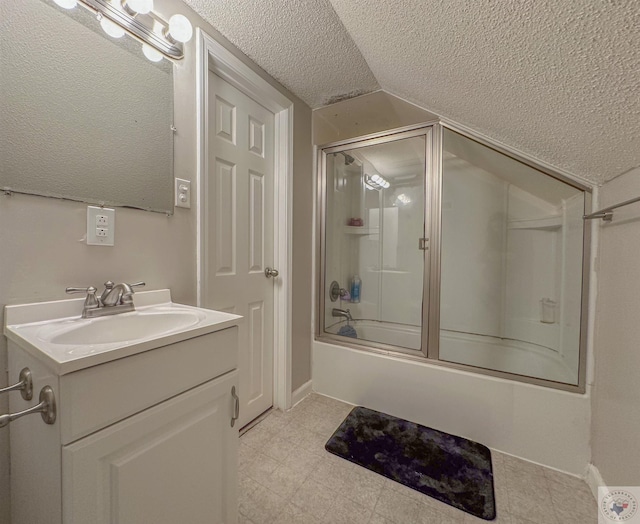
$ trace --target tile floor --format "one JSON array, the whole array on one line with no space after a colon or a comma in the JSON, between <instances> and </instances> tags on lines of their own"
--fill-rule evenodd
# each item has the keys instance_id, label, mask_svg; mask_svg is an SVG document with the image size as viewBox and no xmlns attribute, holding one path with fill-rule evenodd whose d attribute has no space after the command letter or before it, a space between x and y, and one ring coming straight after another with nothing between
<instances>
[{"instance_id":1,"label":"tile floor","mask_svg":"<svg viewBox=\"0 0 640 524\"><path fill-rule=\"evenodd\" d=\"M324 450L325 443L353 406L313 393L287 413L275 411L241 437L239 453L239 524L424 524L477 523L487 522L467 514L329 453ZM595 524L597 520L596 503L587 485L579 479L496 452L492 452L497 508L496 524Z\"/></svg>"}]
</instances>

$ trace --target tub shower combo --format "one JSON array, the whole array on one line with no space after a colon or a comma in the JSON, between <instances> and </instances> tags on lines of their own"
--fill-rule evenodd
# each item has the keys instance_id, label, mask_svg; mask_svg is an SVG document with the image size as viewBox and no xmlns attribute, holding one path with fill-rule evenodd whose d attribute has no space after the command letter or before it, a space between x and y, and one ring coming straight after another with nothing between
<instances>
[{"instance_id":1,"label":"tub shower combo","mask_svg":"<svg viewBox=\"0 0 640 524\"><path fill-rule=\"evenodd\" d=\"M317 339L331 344L384 353L570 391L585 391L586 310L589 230L582 217L591 209L590 187L450 125L437 122L336 143L319 148L319 289ZM354 300L350 289L355 278L360 282L359 301Z\"/></svg>"}]
</instances>

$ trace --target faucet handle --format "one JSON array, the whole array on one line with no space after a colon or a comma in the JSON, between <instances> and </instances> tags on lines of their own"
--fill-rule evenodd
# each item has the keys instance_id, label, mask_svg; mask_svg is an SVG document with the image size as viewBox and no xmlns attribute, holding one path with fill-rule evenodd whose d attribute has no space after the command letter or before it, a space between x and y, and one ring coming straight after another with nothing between
<instances>
[{"instance_id":1,"label":"faucet handle","mask_svg":"<svg viewBox=\"0 0 640 524\"><path fill-rule=\"evenodd\" d=\"M105 289L103 290L99 299L100 303L103 303L105 298L113 288L115 284L113 281L109 280L104 283Z\"/></svg>"},{"instance_id":2,"label":"faucet handle","mask_svg":"<svg viewBox=\"0 0 640 524\"><path fill-rule=\"evenodd\" d=\"M64 291L68 294L82 293L93 294L98 290L95 287L91 286L82 288L78 287L67 287Z\"/></svg>"},{"instance_id":3,"label":"faucet handle","mask_svg":"<svg viewBox=\"0 0 640 524\"><path fill-rule=\"evenodd\" d=\"M82 293L86 293L87 295L84 304L83 315L84 319L87 309L95 309L101 306L100 305L96 296L97 288L90 286L86 288L67 287L65 291L67 294Z\"/></svg>"},{"instance_id":4,"label":"faucet handle","mask_svg":"<svg viewBox=\"0 0 640 524\"><path fill-rule=\"evenodd\" d=\"M144 281L131 284L122 284L124 287L124 291L121 296L120 300L121 304L133 304L133 300L132 296L134 292L133 287L142 287L146 285Z\"/></svg>"}]
</instances>

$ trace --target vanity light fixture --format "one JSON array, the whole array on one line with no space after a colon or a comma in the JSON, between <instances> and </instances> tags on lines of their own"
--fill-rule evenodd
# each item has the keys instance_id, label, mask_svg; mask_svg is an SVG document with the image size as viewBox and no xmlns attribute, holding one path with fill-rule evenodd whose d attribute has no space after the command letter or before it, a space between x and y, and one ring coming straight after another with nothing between
<instances>
[{"instance_id":1,"label":"vanity light fixture","mask_svg":"<svg viewBox=\"0 0 640 524\"><path fill-rule=\"evenodd\" d=\"M376 190L386 189L390 187L390 183L385 179L381 176L377 174L371 175L365 174L365 185L367 189Z\"/></svg>"},{"instance_id":2,"label":"vanity light fixture","mask_svg":"<svg viewBox=\"0 0 640 524\"><path fill-rule=\"evenodd\" d=\"M120 38L126 34L123 28L104 16L98 15L100 21L100 25L106 34L114 38Z\"/></svg>"},{"instance_id":3,"label":"vanity light fixture","mask_svg":"<svg viewBox=\"0 0 640 524\"><path fill-rule=\"evenodd\" d=\"M184 57L183 44L191 39L193 32L192 25L184 15L173 15L168 22L153 11L153 0L53 0L56 4L65 9L72 9L79 3L95 15L104 31L113 38L119 38L126 33L143 44L143 53L150 60L156 62L164 58L179 60Z\"/></svg>"},{"instance_id":4,"label":"vanity light fixture","mask_svg":"<svg viewBox=\"0 0 640 524\"><path fill-rule=\"evenodd\" d=\"M65 9L71 9L77 6L77 0L54 0L55 3L61 7Z\"/></svg>"},{"instance_id":5,"label":"vanity light fixture","mask_svg":"<svg viewBox=\"0 0 640 524\"><path fill-rule=\"evenodd\" d=\"M153 9L153 0L124 0L121 2L123 7L130 15L134 16L138 14L146 14L150 13Z\"/></svg>"},{"instance_id":6,"label":"vanity light fixture","mask_svg":"<svg viewBox=\"0 0 640 524\"><path fill-rule=\"evenodd\" d=\"M158 51L154 48L147 44L142 44L142 49L143 53L147 59L153 62L158 62L163 59L163 55Z\"/></svg>"},{"instance_id":7,"label":"vanity light fixture","mask_svg":"<svg viewBox=\"0 0 640 524\"><path fill-rule=\"evenodd\" d=\"M170 17L169 22L168 30L165 31L164 36L170 41L174 43L178 42L185 43L191 39L193 31L191 24L185 16L180 14L177 14Z\"/></svg>"}]
</instances>

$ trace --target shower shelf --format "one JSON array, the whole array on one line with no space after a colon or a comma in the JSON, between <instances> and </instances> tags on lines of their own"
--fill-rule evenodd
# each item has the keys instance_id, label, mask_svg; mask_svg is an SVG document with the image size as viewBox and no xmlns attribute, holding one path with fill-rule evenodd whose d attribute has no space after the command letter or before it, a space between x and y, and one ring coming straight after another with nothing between
<instances>
[{"instance_id":1,"label":"shower shelf","mask_svg":"<svg viewBox=\"0 0 640 524\"><path fill-rule=\"evenodd\" d=\"M554 230L562 227L562 216L552 216L537 219L515 220L508 220L508 229L545 230Z\"/></svg>"},{"instance_id":2,"label":"shower shelf","mask_svg":"<svg viewBox=\"0 0 640 524\"><path fill-rule=\"evenodd\" d=\"M379 234L379 228L368 228L360 226L343 226L344 228L343 230L345 234L356 235L362 235Z\"/></svg>"}]
</instances>

